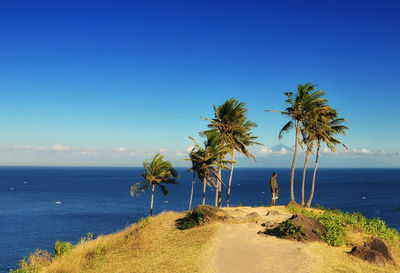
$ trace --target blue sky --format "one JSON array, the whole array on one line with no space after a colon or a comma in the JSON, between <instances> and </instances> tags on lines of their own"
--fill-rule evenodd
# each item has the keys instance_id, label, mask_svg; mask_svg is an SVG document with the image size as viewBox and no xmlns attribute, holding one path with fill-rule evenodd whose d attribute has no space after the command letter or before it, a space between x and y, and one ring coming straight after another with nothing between
<instances>
[{"instance_id":1,"label":"blue sky","mask_svg":"<svg viewBox=\"0 0 400 273\"><path fill-rule=\"evenodd\" d=\"M298 83L312 82L325 91L331 105L339 110L340 115L346 118L351 129L341 140L351 148L348 152L324 153L321 162L321 167L400 167L398 115L400 62L400 4L395 1L86 1L11 1L2 4L0 11L0 126L0 165L47 165L136 166L159 150L177 165L185 165L180 159L185 157L192 142L186 137L196 135L207 126L200 116L212 117L212 104L221 104L232 96L246 102L249 108L249 118L259 125L254 131L265 147L253 147L258 163L240 158L240 166L261 167L289 167L294 138L292 133L279 142L277 133L288 120L275 113L265 113L264 109L285 109L283 91L295 90ZM278 144L288 145L288 151L282 153L271 148Z\"/></svg>"}]
</instances>

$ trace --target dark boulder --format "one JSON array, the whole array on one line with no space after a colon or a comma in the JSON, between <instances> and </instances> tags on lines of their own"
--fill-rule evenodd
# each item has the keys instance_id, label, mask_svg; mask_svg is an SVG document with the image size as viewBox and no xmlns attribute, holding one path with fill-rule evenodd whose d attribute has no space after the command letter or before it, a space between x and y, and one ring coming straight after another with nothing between
<instances>
[{"instance_id":1,"label":"dark boulder","mask_svg":"<svg viewBox=\"0 0 400 273\"><path fill-rule=\"evenodd\" d=\"M302 232L304 239L308 240L309 241L317 241L321 240L322 235L327 233L327 229L326 228L323 224L316 220L312 218L302 215L294 215L290 218L294 224L298 227L302 227Z\"/></svg>"},{"instance_id":2,"label":"dark boulder","mask_svg":"<svg viewBox=\"0 0 400 273\"><path fill-rule=\"evenodd\" d=\"M384 265L388 262L395 265L396 264L393 253L387 243L381 239L375 238L362 246L355 246L350 252L350 254L360 258L366 261L380 265Z\"/></svg>"},{"instance_id":3,"label":"dark boulder","mask_svg":"<svg viewBox=\"0 0 400 273\"><path fill-rule=\"evenodd\" d=\"M293 215L291 218L281 223L277 226L269 223L265 223L266 230L263 233L281 238L294 239L302 241L322 241L321 236L327 234L327 229L323 224L316 220L312 218L302 215Z\"/></svg>"}]
</instances>

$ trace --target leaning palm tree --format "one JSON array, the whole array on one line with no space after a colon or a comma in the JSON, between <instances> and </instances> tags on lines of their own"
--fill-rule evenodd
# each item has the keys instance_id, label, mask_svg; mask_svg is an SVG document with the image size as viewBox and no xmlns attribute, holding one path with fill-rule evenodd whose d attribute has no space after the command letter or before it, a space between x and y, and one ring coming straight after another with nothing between
<instances>
[{"instance_id":1,"label":"leaning palm tree","mask_svg":"<svg viewBox=\"0 0 400 273\"><path fill-rule=\"evenodd\" d=\"M192 150L188 158L183 160L190 160L192 163L192 167L188 170L194 172L193 181L197 172L198 179L203 182L203 197L202 204L205 205L205 201L206 185L210 186L212 185L217 188L217 184L214 180L218 180L218 175L217 168L221 168L228 169L227 165L232 161L224 159L226 152L227 154L228 146L226 145L221 145L221 135L217 132L211 132L207 135L207 139L204 143L204 147L200 146L192 137L188 137L194 142L195 146ZM193 182L192 183L192 188L189 209L190 211L193 191Z\"/></svg>"},{"instance_id":2,"label":"leaning palm tree","mask_svg":"<svg viewBox=\"0 0 400 273\"><path fill-rule=\"evenodd\" d=\"M349 128L342 124L347 121L343 118L337 118L338 114L335 109L329 108L328 110L321 114L317 120L313 123L313 127L311 131L314 136L316 140L317 146L316 156L313 175L311 188L309 197L305 205L306 207L310 207L313 199L315 188L316 172L317 172L321 142L325 143L331 151L336 152L335 146L340 144L347 149L347 146L334 137L337 134L346 134L345 130L348 130Z\"/></svg>"},{"instance_id":3,"label":"leaning palm tree","mask_svg":"<svg viewBox=\"0 0 400 273\"><path fill-rule=\"evenodd\" d=\"M137 196L146 191L151 186L151 197L150 212L150 216L152 216L155 186L159 187L164 195L168 195L168 190L164 184L177 184L176 178L178 177L178 172L174 169L169 161L165 160L161 154L157 153L153 158L151 162L146 161L143 163L144 171L142 176L145 180L139 182L133 185L130 192L133 198L136 192L136 196Z\"/></svg>"},{"instance_id":4,"label":"leaning palm tree","mask_svg":"<svg viewBox=\"0 0 400 273\"><path fill-rule=\"evenodd\" d=\"M297 88L297 94L294 96L292 92L283 92L287 97L286 101L285 101L288 106L284 111L270 110L265 110L268 111L278 112L287 117L291 119L279 132L279 139L283 138L283 134L287 132L295 126L295 142L294 151L291 169L290 180L290 196L291 198L290 203L296 203L294 193L294 176L297 157L298 151L298 145L300 141L300 131L301 125L307 118L309 113L313 111L326 101L326 100L321 97L326 93L321 90L315 90L317 86L310 83L303 84L299 84Z\"/></svg>"},{"instance_id":5,"label":"leaning palm tree","mask_svg":"<svg viewBox=\"0 0 400 273\"><path fill-rule=\"evenodd\" d=\"M214 119L204 118L210 122L208 126L209 130L203 131L202 134L207 134L211 132L219 132L223 138L222 143L228 145L229 149L228 153L231 155L232 161L230 170L230 174L227 193L227 207L229 207L230 193L232 179L234 166L235 163L234 158L235 151L243 154L255 160L255 157L248 151L248 146L255 144L262 145L254 141L258 138L252 135L251 129L257 126L254 122L249 121L247 118L247 111L246 104L237 100L236 98L232 98L221 105L217 106L214 105ZM218 206L221 206L221 187L219 182L217 197L218 201ZM221 170L218 170L219 177L221 180Z\"/></svg>"}]
</instances>

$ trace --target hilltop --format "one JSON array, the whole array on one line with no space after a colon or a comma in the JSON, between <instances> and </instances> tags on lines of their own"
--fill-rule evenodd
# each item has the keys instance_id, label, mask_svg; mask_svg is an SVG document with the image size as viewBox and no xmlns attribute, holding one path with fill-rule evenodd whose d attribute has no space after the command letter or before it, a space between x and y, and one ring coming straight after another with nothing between
<instances>
[{"instance_id":1,"label":"hilltop","mask_svg":"<svg viewBox=\"0 0 400 273\"><path fill-rule=\"evenodd\" d=\"M283 239L263 232L268 225L276 225L286 221L295 213L323 215L323 211L314 209L303 210L298 208L278 206L280 207L239 207L222 209L220 215L213 219L201 219L203 224L188 229L180 230L176 224L191 216L182 213L165 212L153 217L147 218L118 232L93 239L88 238L70 250L65 251L48 263L37 260L36 271L21 270L16 272L47 272L51 273L96 272L144 273L157 272L197 272L201 273L218 272L357 272L399 272L398 267L390 264L383 266L375 265L348 254L354 245L359 245L375 236L370 232L361 231L356 225L348 226L342 246L331 246L327 244L340 244L340 238L333 238L337 241L316 241L312 242ZM400 261L400 248L397 241L390 241L397 265ZM374 231L379 235L392 234L393 230L387 228L383 234L382 229ZM365 225L375 225L375 222L369 222Z\"/></svg>"}]
</instances>

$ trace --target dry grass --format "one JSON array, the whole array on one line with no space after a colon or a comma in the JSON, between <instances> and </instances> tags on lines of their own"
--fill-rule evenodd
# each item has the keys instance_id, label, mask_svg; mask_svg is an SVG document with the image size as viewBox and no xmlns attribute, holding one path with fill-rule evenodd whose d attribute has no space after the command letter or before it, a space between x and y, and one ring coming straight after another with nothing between
<instances>
[{"instance_id":1,"label":"dry grass","mask_svg":"<svg viewBox=\"0 0 400 273\"><path fill-rule=\"evenodd\" d=\"M351 255L347 253L351 250L351 247L342 246L340 247L332 247L320 242L318 243L314 243L311 245L311 249L314 254L322 258L322 264L317 272L320 273L331 273L335 272L340 273L397 273L400 271L399 268L389 264L385 266L381 267L362 260ZM397 254L397 261L399 256Z\"/></svg>"},{"instance_id":2,"label":"dry grass","mask_svg":"<svg viewBox=\"0 0 400 273\"><path fill-rule=\"evenodd\" d=\"M150 223L144 226L138 225L133 225L118 233L113 234L98 238L81 245L65 256L55 260L52 264L42 270L43 273L55 273L100 272L127 273L132 272L139 273L162 272L200 272L201 264L198 262L203 259L210 237L214 234L216 229L215 225L209 225L182 231L175 228L175 219L185 216L184 215L168 211L150 219Z\"/></svg>"},{"instance_id":3,"label":"dry grass","mask_svg":"<svg viewBox=\"0 0 400 273\"><path fill-rule=\"evenodd\" d=\"M345 235L346 243L347 245L353 247L353 246L362 245L366 242L371 238L371 236L362 232L361 232L352 226L350 225L346 227L346 237Z\"/></svg>"}]
</instances>

